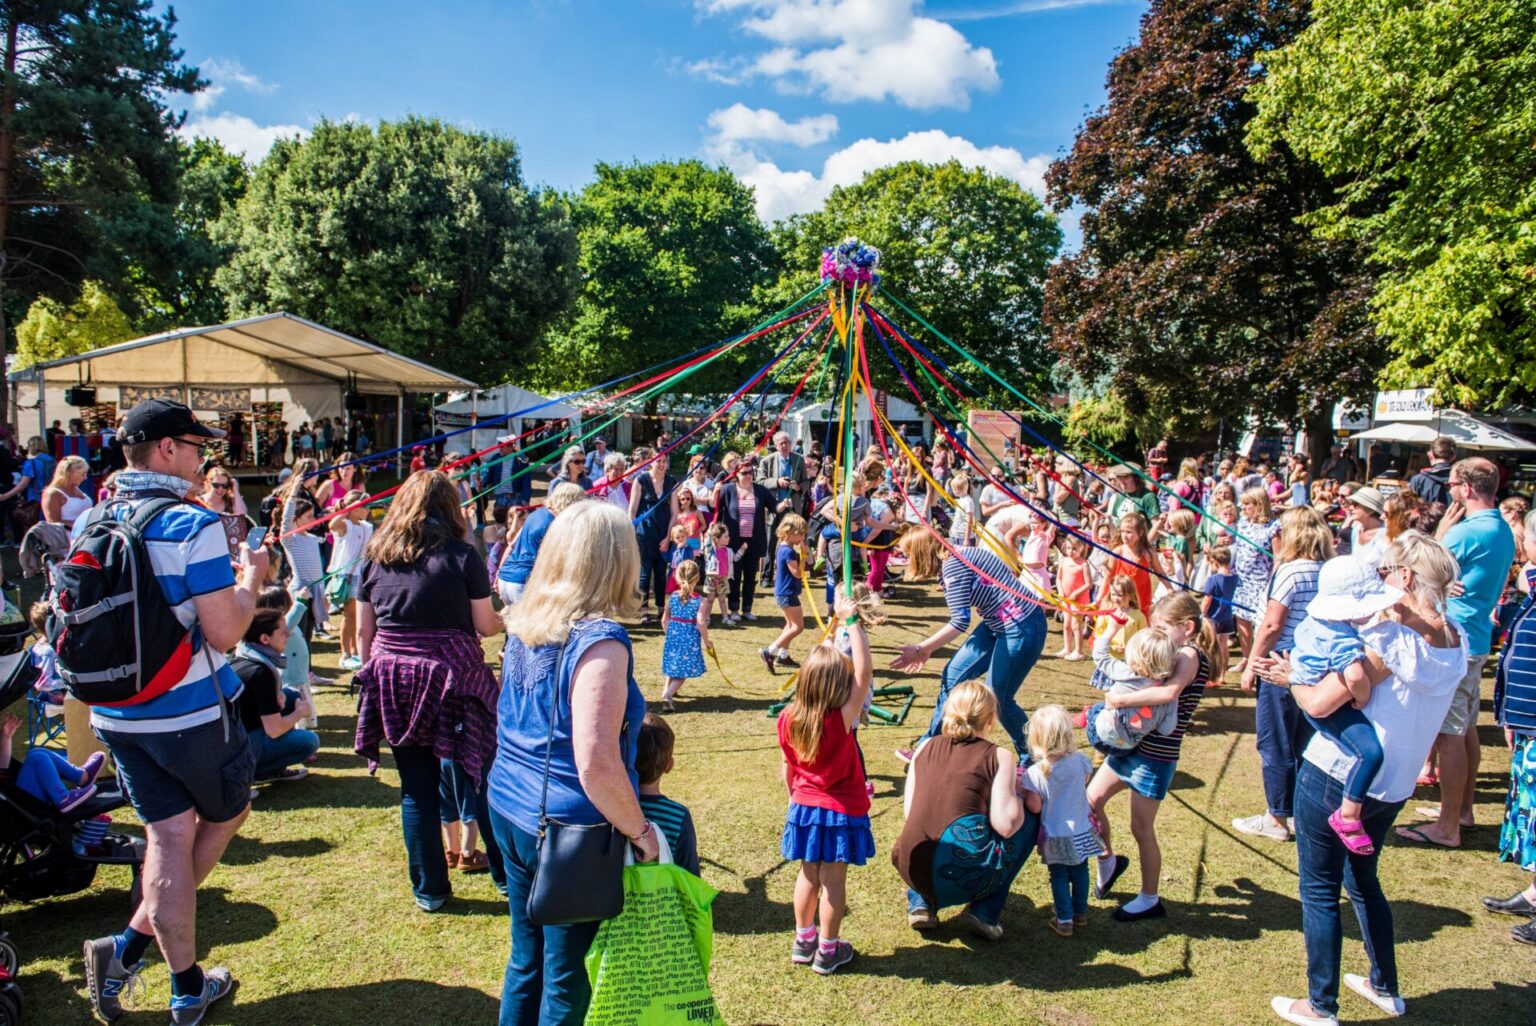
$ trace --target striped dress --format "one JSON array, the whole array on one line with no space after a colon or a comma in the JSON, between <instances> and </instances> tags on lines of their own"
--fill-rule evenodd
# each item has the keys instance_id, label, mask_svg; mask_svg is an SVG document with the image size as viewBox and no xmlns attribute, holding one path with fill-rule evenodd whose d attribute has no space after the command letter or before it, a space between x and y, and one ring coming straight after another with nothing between
<instances>
[{"instance_id":1,"label":"striped dress","mask_svg":"<svg viewBox=\"0 0 1536 1026\"><path fill-rule=\"evenodd\" d=\"M1151 733L1144 738L1136 750L1148 759L1176 763L1180 756L1182 739L1203 696L1209 680L1210 666L1206 655L1197 648L1198 667L1194 678L1179 696L1177 718L1174 732L1167 734Z\"/></svg>"}]
</instances>

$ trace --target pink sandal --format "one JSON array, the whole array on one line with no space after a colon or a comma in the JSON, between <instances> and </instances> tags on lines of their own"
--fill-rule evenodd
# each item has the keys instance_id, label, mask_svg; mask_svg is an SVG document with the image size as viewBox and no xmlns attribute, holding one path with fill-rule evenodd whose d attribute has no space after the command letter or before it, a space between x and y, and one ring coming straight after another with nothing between
<instances>
[{"instance_id":1,"label":"pink sandal","mask_svg":"<svg viewBox=\"0 0 1536 1026\"><path fill-rule=\"evenodd\" d=\"M1366 832L1362 822L1357 820L1352 822L1344 820L1339 810L1335 810L1328 818L1328 823L1352 855L1368 856L1374 853L1374 845Z\"/></svg>"}]
</instances>

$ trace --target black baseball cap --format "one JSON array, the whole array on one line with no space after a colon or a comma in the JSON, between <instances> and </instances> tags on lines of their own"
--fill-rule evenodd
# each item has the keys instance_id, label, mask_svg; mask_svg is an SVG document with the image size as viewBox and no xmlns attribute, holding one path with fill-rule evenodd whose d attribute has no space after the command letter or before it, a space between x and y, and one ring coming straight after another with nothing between
<instances>
[{"instance_id":1,"label":"black baseball cap","mask_svg":"<svg viewBox=\"0 0 1536 1026\"><path fill-rule=\"evenodd\" d=\"M129 445L175 437L191 436L213 439L224 438L224 430L207 427L198 421L189 407L173 400L162 398L153 398L140 403L125 415L119 435L122 444Z\"/></svg>"}]
</instances>

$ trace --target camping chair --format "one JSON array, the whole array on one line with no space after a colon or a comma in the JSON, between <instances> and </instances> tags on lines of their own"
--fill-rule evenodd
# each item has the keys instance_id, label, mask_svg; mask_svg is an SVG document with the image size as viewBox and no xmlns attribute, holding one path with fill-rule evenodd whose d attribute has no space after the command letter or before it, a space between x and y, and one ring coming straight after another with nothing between
<instances>
[{"instance_id":1,"label":"camping chair","mask_svg":"<svg viewBox=\"0 0 1536 1026\"><path fill-rule=\"evenodd\" d=\"M48 702L44 694L34 689L29 689L27 695L27 728L30 747L41 747L62 738L65 733L64 708L62 704L55 704Z\"/></svg>"}]
</instances>

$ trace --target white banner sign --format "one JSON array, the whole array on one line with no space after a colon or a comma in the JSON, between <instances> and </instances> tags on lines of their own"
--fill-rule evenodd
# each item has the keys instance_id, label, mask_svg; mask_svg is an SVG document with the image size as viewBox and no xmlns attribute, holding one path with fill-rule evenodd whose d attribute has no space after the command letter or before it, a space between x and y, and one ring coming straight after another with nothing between
<instances>
[{"instance_id":1,"label":"white banner sign","mask_svg":"<svg viewBox=\"0 0 1536 1026\"><path fill-rule=\"evenodd\" d=\"M1432 398L1434 389L1415 389L1378 392L1374 405L1374 414L1376 422L1389 421L1412 421L1427 422L1435 419L1436 411Z\"/></svg>"}]
</instances>

